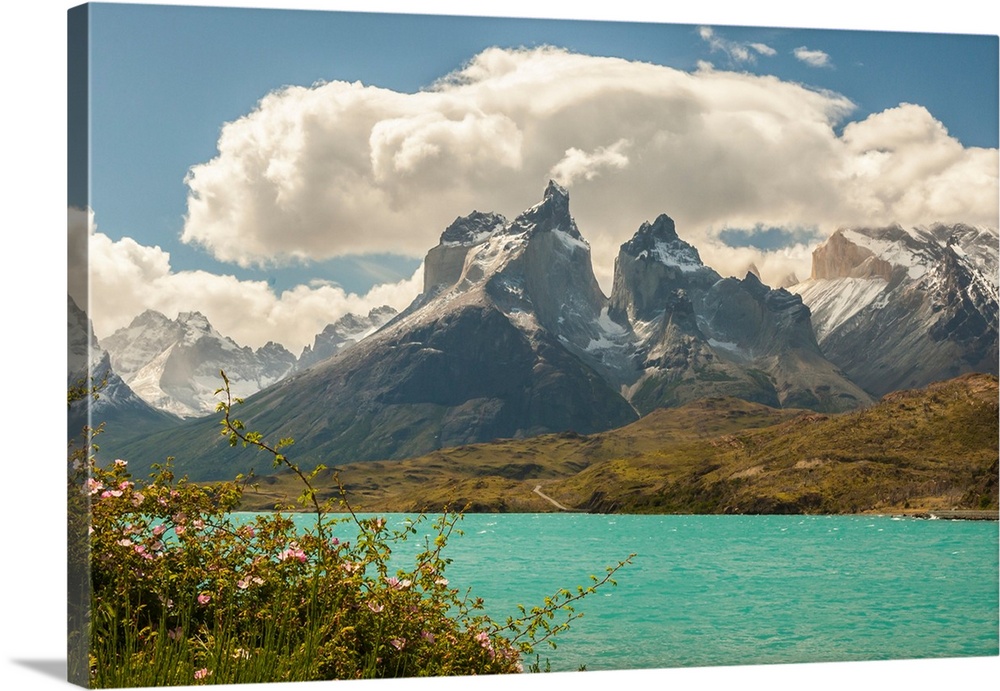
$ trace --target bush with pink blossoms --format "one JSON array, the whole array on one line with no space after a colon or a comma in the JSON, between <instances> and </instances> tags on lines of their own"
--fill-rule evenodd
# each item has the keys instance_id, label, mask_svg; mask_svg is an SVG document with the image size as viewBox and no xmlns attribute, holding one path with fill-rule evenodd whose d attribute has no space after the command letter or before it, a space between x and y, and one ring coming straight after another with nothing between
<instances>
[{"instance_id":1,"label":"bush with pink blossoms","mask_svg":"<svg viewBox=\"0 0 1000 691\"><path fill-rule=\"evenodd\" d=\"M123 459L101 467L88 462L86 480L76 483L76 491L89 501L89 566L90 570L89 685L96 687L148 686L334 679L512 673L523 671L522 659L581 615L572 609L576 601L613 581L611 576L632 557L608 569L606 576L572 592L564 589L540 605L499 623L484 614L482 600L451 586L444 573L450 560L442 555L461 515L447 512L431 524L422 548L409 569L394 568L389 562L398 543L418 534L419 520L392 531L383 518L359 518L342 493L339 506L318 503L308 475L301 472L281 451L292 442L286 439L273 446L232 417L226 379L222 426L231 443L257 447L303 479L302 503L315 512L315 526L303 532L286 513L257 514L250 520L235 514L246 480L200 485L174 476L168 463L143 480L131 476ZM347 510L347 517L332 516L333 508Z\"/></svg>"}]
</instances>

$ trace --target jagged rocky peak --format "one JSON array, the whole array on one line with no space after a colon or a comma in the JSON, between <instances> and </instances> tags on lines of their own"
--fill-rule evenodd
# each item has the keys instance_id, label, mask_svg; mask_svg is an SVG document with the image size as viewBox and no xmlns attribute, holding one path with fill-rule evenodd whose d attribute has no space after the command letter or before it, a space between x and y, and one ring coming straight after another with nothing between
<instances>
[{"instance_id":1,"label":"jagged rocky peak","mask_svg":"<svg viewBox=\"0 0 1000 691\"><path fill-rule=\"evenodd\" d=\"M783 288L787 289L801 282L794 271L787 274L778 281L775 287L779 288Z\"/></svg>"},{"instance_id":2,"label":"jagged rocky peak","mask_svg":"<svg viewBox=\"0 0 1000 691\"><path fill-rule=\"evenodd\" d=\"M671 293L682 289L696 307L707 290L721 278L715 271L703 264L696 248L679 237L673 220L665 214L660 214L653 223L644 222L631 239L622 245L615 263L615 271L609 310L610 317L620 323L637 321L648 322L662 313Z\"/></svg>"},{"instance_id":3,"label":"jagged rocky peak","mask_svg":"<svg viewBox=\"0 0 1000 691\"><path fill-rule=\"evenodd\" d=\"M480 244L490 237L493 233L506 225L506 218L500 214L489 212L480 212L476 210L464 217L457 217L455 221L445 229L441 236L440 241L442 245L463 245L468 246Z\"/></svg>"},{"instance_id":4,"label":"jagged rocky peak","mask_svg":"<svg viewBox=\"0 0 1000 691\"><path fill-rule=\"evenodd\" d=\"M188 312L179 312L177 319L178 322L201 328L209 326L209 320L201 312L195 311L190 311Z\"/></svg>"},{"instance_id":5,"label":"jagged rocky peak","mask_svg":"<svg viewBox=\"0 0 1000 691\"><path fill-rule=\"evenodd\" d=\"M521 213L506 229L506 233L511 235L525 233L532 235L539 232L552 231L562 231L577 240L584 241L569 211L569 194L565 188L550 180L544 192L542 201Z\"/></svg>"},{"instance_id":6,"label":"jagged rocky peak","mask_svg":"<svg viewBox=\"0 0 1000 691\"><path fill-rule=\"evenodd\" d=\"M709 336L721 342L735 343L748 352L753 352L757 355L779 351L792 346L818 351L810 319L810 312L799 296L784 289L773 289L760 281L754 274L748 272L744 279L726 278L713 285L705 298L704 329Z\"/></svg>"},{"instance_id":7,"label":"jagged rocky peak","mask_svg":"<svg viewBox=\"0 0 1000 691\"><path fill-rule=\"evenodd\" d=\"M660 214L653 223L644 222L632 238L621 246L621 251L635 258L673 266L683 271L695 271L704 267L697 249L680 238L677 234L674 221L665 214Z\"/></svg>"},{"instance_id":8,"label":"jagged rocky peak","mask_svg":"<svg viewBox=\"0 0 1000 691\"><path fill-rule=\"evenodd\" d=\"M812 279L793 287L810 307L818 339L827 357L869 392L877 396L901 388L914 388L970 371L997 373L998 242L996 229L959 224L906 227L900 226L841 228L814 252Z\"/></svg>"},{"instance_id":9,"label":"jagged rocky peak","mask_svg":"<svg viewBox=\"0 0 1000 691\"><path fill-rule=\"evenodd\" d=\"M480 251L475 261L481 263L488 297L505 313L513 315L531 315L542 326L574 348L585 349L592 341L601 339L600 315L607 305L607 299L601 291L593 272L590 248L580 233L570 213L568 192L551 180L545 189L542 201L526 210L510 223L489 251Z\"/></svg>"},{"instance_id":10,"label":"jagged rocky peak","mask_svg":"<svg viewBox=\"0 0 1000 691\"><path fill-rule=\"evenodd\" d=\"M140 327L145 328L171 324L173 321L160 312L152 309L147 309L132 319L128 328Z\"/></svg>"},{"instance_id":11,"label":"jagged rocky peak","mask_svg":"<svg viewBox=\"0 0 1000 691\"><path fill-rule=\"evenodd\" d=\"M387 305L383 305L378 307L373 308L369 311L367 316L370 321L384 323L399 313L394 307Z\"/></svg>"},{"instance_id":12,"label":"jagged rocky peak","mask_svg":"<svg viewBox=\"0 0 1000 691\"><path fill-rule=\"evenodd\" d=\"M675 289L667 295L664 312L664 322L668 325L672 324L687 332L700 334L700 330L697 325L697 319L694 306L686 290L682 289Z\"/></svg>"},{"instance_id":13,"label":"jagged rocky peak","mask_svg":"<svg viewBox=\"0 0 1000 691\"><path fill-rule=\"evenodd\" d=\"M278 359L294 363L295 359L293 355L282 345L273 341L269 341L264 345L258 348L254 352L260 356L272 357Z\"/></svg>"},{"instance_id":14,"label":"jagged rocky peak","mask_svg":"<svg viewBox=\"0 0 1000 691\"><path fill-rule=\"evenodd\" d=\"M157 312L148 310L134 319L129 326L118 330L100 343L110 354L111 365L139 397L155 408L184 417L198 415L213 411L217 402L215 391L219 385L218 371L223 369L232 380L234 394L241 397L247 396L289 374L294 367L295 357L279 344L271 342L255 351L248 346L242 346L215 330L205 315L197 311L181 312L172 320Z\"/></svg>"},{"instance_id":15,"label":"jagged rocky peak","mask_svg":"<svg viewBox=\"0 0 1000 691\"><path fill-rule=\"evenodd\" d=\"M771 289L770 286L765 285L761 280L758 273L747 270L745 274L744 278L741 282L741 287L752 295L757 299L763 299Z\"/></svg>"}]
</instances>

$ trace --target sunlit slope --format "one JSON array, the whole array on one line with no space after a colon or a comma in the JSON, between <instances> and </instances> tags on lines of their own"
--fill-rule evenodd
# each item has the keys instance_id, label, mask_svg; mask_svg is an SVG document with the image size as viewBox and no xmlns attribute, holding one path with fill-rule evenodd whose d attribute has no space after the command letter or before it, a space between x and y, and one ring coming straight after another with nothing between
<instances>
[{"instance_id":1,"label":"sunlit slope","mask_svg":"<svg viewBox=\"0 0 1000 691\"><path fill-rule=\"evenodd\" d=\"M998 403L997 378L975 373L919 390L892 393L867 410L836 415L776 409L731 398L708 399L674 409L663 409L620 429L586 436L567 433L445 449L415 459L343 465L339 474L354 506L374 510L437 510L446 505L478 511L555 511L556 506L535 492L535 487L560 504L574 510L653 513L837 513L914 511L946 508L993 509L997 507ZM261 479L258 489L247 494L245 507L263 509L297 496L299 489L291 478L281 475ZM326 496L337 496L330 472L319 477Z\"/></svg>"}]
</instances>

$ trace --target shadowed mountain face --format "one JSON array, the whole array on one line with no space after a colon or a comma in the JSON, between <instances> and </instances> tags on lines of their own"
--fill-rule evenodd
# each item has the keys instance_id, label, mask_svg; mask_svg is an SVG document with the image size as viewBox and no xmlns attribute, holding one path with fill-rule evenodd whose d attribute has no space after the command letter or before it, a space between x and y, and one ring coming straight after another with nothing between
<instances>
[{"instance_id":1,"label":"shadowed mountain face","mask_svg":"<svg viewBox=\"0 0 1000 691\"><path fill-rule=\"evenodd\" d=\"M218 332L203 315L197 312L180 313L175 320L153 310L147 310L132 320L128 327L121 328L102 341L117 372L146 403L160 410L184 417L196 417L213 412L219 400L215 393L220 383L219 371L224 370L231 377L234 396L247 397L296 371L305 369L350 347L389 321L397 313L391 306L373 308L367 315L346 314L324 328L297 359L280 344L270 342L257 349L238 345L234 340Z\"/></svg>"},{"instance_id":2,"label":"shadowed mountain face","mask_svg":"<svg viewBox=\"0 0 1000 691\"><path fill-rule=\"evenodd\" d=\"M644 223L630 240L621 246L615 265L614 283L610 300L610 316L617 321L646 322L653 320L663 311L671 295L680 289L696 304L721 277L717 272L703 264L696 248L679 238L676 232L674 221L664 214L659 216L653 223Z\"/></svg>"},{"instance_id":3,"label":"shadowed mountain face","mask_svg":"<svg viewBox=\"0 0 1000 691\"><path fill-rule=\"evenodd\" d=\"M365 316L347 313L334 322L326 326L322 332L316 335L312 346L305 346L295 366L297 370L305 369L340 352L368 336L387 322L398 313L395 309L386 305L373 309Z\"/></svg>"},{"instance_id":4,"label":"shadowed mountain face","mask_svg":"<svg viewBox=\"0 0 1000 691\"><path fill-rule=\"evenodd\" d=\"M870 393L877 396L903 388L917 387L968 372L998 373L998 241L996 230L960 225L905 229L898 227L841 229L813 252L813 278L792 288L813 311L813 320L820 346L827 357Z\"/></svg>"}]
</instances>

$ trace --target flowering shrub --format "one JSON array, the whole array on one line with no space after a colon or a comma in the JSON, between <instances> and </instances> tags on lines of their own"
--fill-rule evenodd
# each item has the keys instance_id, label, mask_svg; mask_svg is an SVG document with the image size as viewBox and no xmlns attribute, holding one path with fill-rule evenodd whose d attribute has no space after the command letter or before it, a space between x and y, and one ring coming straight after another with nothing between
<instances>
[{"instance_id":1,"label":"flowering shrub","mask_svg":"<svg viewBox=\"0 0 1000 691\"><path fill-rule=\"evenodd\" d=\"M124 459L100 467L90 461L88 478L80 486L90 504L90 685L102 687L504 673L523 672L521 659L577 618L572 603L612 580L613 574L632 558L609 569L605 577L574 593L564 589L541 605L498 624L483 613L483 602L451 586L444 572L450 560L441 555L461 515L446 512L434 523L411 569L390 569L393 546L418 533L417 520L394 532L383 518L359 518L342 494L339 508L347 509L347 517L331 517L332 505L317 503L310 479L280 452L291 440L271 446L233 417L226 378L222 426L231 443L258 447L301 476L305 488L300 501L315 512L315 527L302 532L284 512L242 518L232 511L238 506L246 479L201 486L174 477L168 462L145 481L131 477Z\"/></svg>"}]
</instances>

